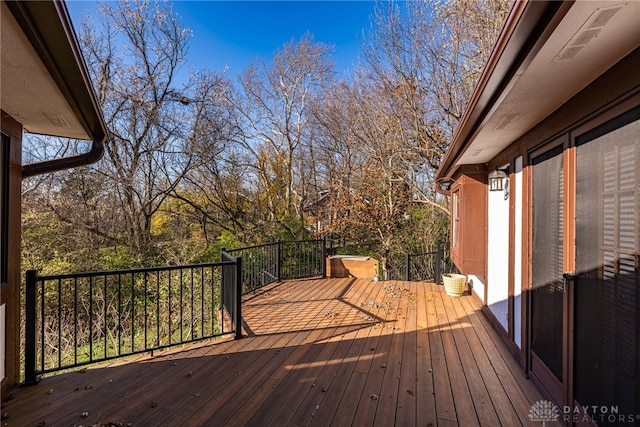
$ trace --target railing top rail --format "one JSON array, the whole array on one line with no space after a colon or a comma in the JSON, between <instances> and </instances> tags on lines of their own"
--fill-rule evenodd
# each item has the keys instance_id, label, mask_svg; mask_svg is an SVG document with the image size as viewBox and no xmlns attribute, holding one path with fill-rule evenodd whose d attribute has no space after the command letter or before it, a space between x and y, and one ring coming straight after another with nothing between
<instances>
[{"instance_id":1,"label":"railing top rail","mask_svg":"<svg viewBox=\"0 0 640 427\"><path fill-rule=\"evenodd\" d=\"M422 253L408 254L407 255L411 257L418 256L434 255L437 254L437 251L432 251L434 252L426 252Z\"/></svg>"},{"instance_id":2,"label":"railing top rail","mask_svg":"<svg viewBox=\"0 0 640 427\"><path fill-rule=\"evenodd\" d=\"M226 265L232 265L234 261L217 261L219 262L192 264L184 265L164 266L129 269L103 271L70 273L55 275L38 275L38 280L47 280L70 279L79 278L108 276L134 274L149 272L180 270L196 268L201 268L216 267Z\"/></svg>"},{"instance_id":3,"label":"railing top rail","mask_svg":"<svg viewBox=\"0 0 640 427\"><path fill-rule=\"evenodd\" d=\"M256 245L245 247L230 249L226 249L226 252L230 253L243 250L247 250L254 249L281 244L304 243L318 243L324 241L321 239L314 239L312 240L302 240L282 241L278 241L272 242Z\"/></svg>"},{"instance_id":4,"label":"railing top rail","mask_svg":"<svg viewBox=\"0 0 640 427\"><path fill-rule=\"evenodd\" d=\"M227 263L230 264L235 263L238 257L236 257L231 254L226 250L221 250L222 259L224 260L223 263Z\"/></svg>"},{"instance_id":5,"label":"railing top rail","mask_svg":"<svg viewBox=\"0 0 640 427\"><path fill-rule=\"evenodd\" d=\"M276 242L272 242L274 243L267 243L256 245L245 247L236 248L230 249L228 248L224 250L226 252L230 254L231 253L246 250L255 249L270 246L271 246L278 243Z\"/></svg>"}]
</instances>

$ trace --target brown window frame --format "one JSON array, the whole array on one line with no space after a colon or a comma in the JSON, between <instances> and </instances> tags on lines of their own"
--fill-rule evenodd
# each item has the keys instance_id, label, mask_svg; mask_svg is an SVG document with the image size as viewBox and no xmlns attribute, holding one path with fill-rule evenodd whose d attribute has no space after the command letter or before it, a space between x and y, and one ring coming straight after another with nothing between
<instances>
[{"instance_id":1,"label":"brown window frame","mask_svg":"<svg viewBox=\"0 0 640 427\"><path fill-rule=\"evenodd\" d=\"M457 189L452 192L452 247L458 247L459 241L460 223L459 225L460 217L460 191L461 190Z\"/></svg>"},{"instance_id":2,"label":"brown window frame","mask_svg":"<svg viewBox=\"0 0 640 427\"><path fill-rule=\"evenodd\" d=\"M1 141L0 150L0 239L0 283L4 284L8 282L8 243L9 239L8 226L9 217L8 213L9 201L9 161L10 155L9 151L10 143L10 136L4 132L0 132Z\"/></svg>"}]
</instances>

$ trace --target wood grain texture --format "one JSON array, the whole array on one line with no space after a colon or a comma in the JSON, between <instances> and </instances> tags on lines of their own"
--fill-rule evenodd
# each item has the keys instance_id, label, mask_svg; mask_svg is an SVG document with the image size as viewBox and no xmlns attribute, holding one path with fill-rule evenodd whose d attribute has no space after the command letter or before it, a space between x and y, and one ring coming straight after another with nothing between
<instances>
[{"instance_id":1,"label":"wood grain texture","mask_svg":"<svg viewBox=\"0 0 640 427\"><path fill-rule=\"evenodd\" d=\"M483 315L476 301L469 294L455 299L447 296L441 286L422 282L376 282L352 278L295 281L275 284L246 298L243 309L245 337L239 340L214 340L176 348L160 353L124 359L46 378L37 386L12 390L12 398L3 404L4 423L9 426L34 426L44 422L46 426L106 425L113 423L136 426L285 426L368 426L527 425L530 405L541 398Z\"/></svg>"}]
</instances>

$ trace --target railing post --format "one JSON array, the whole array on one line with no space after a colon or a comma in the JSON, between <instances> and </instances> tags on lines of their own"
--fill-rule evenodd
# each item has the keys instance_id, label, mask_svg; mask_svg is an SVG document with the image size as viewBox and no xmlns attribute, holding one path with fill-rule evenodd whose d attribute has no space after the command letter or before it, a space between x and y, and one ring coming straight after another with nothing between
<instances>
[{"instance_id":1,"label":"railing post","mask_svg":"<svg viewBox=\"0 0 640 427\"><path fill-rule=\"evenodd\" d=\"M326 237L323 237L321 244L322 244L321 259L321 263L322 263L321 267L322 275L323 278L326 278L327 274L326 266L327 262L326 257L327 253L326 252Z\"/></svg>"},{"instance_id":2,"label":"railing post","mask_svg":"<svg viewBox=\"0 0 640 427\"><path fill-rule=\"evenodd\" d=\"M242 305L242 257L236 257L236 285L235 312L235 317L234 321L235 327L235 339L239 339L242 338L242 315L241 311Z\"/></svg>"},{"instance_id":3,"label":"railing post","mask_svg":"<svg viewBox=\"0 0 640 427\"><path fill-rule=\"evenodd\" d=\"M276 244L276 257L277 261L276 272L277 281L281 281L281 268L282 262L281 258L282 250L281 252L282 243L279 239Z\"/></svg>"},{"instance_id":4,"label":"railing post","mask_svg":"<svg viewBox=\"0 0 640 427\"><path fill-rule=\"evenodd\" d=\"M225 266L221 267L222 272L221 285L220 306L219 308L222 309L224 308L225 294L225 281L224 274ZM220 254L220 261L223 262L225 261L225 257L224 253L226 252L226 248L222 246Z\"/></svg>"},{"instance_id":5,"label":"railing post","mask_svg":"<svg viewBox=\"0 0 640 427\"><path fill-rule=\"evenodd\" d=\"M26 272L25 307L25 378L24 385L33 385L38 383L38 379L36 375L36 302L37 270L30 269Z\"/></svg>"},{"instance_id":6,"label":"railing post","mask_svg":"<svg viewBox=\"0 0 640 427\"><path fill-rule=\"evenodd\" d=\"M406 254L405 259L405 281L410 281L410 254Z\"/></svg>"},{"instance_id":7,"label":"railing post","mask_svg":"<svg viewBox=\"0 0 640 427\"><path fill-rule=\"evenodd\" d=\"M443 258L442 244L441 240L438 240L437 243L436 259L435 266L434 279L436 284L440 284L442 280L442 269L443 261L442 256Z\"/></svg>"}]
</instances>

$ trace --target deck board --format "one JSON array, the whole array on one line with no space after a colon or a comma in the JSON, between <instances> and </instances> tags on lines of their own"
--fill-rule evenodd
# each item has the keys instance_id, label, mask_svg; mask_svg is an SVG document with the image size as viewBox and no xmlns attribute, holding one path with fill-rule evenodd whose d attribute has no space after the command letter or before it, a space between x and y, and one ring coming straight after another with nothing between
<instances>
[{"instance_id":1,"label":"deck board","mask_svg":"<svg viewBox=\"0 0 640 427\"><path fill-rule=\"evenodd\" d=\"M433 367L431 353L430 334L417 332L420 331L428 331L429 327L427 309L432 306L428 299L428 294L430 298L429 285L417 286L416 317L416 333L417 339L416 343L417 367L416 401L418 402L416 413L416 425L422 426L433 425L437 425Z\"/></svg>"},{"instance_id":2,"label":"deck board","mask_svg":"<svg viewBox=\"0 0 640 427\"><path fill-rule=\"evenodd\" d=\"M486 391L486 396L490 399L497 418L504 425L515 426L523 424L523 419L520 419L515 412L511 401L504 387L493 370L493 366L485 350L475 328L464 328L463 331L468 346L468 350L473 354L484 354L486 357L478 357L474 358L478 370L482 378ZM454 305L457 316L461 318L468 316L461 301ZM522 414L526 417L527 413Z\"/></svg>"},{"instance_id":3,"label":"deck board","mask_svg":"<svg viewBox=\"0 0 640 427\"><path fill-rule=\"evenodd\" d=\"M453 328L460 326L460 320L450 315L445 306L444 300L448 299L445 294L435 295L434 303L438 317L438 325L442 342L443 356L446 361L447 369L447 373L455 406L455 413L456 419L460 425L469 426L479 425L479 421L475 412L474 404L463 366L453 335Z\"/></svg>"},{"instance_id":4,"label":"deck board","mask_svg":"<svg viewBox=\"0 0 640 427\"><path fill-rule=\"evenodd\" d=\"M468 317L474 323L474 330L482 344L486 357L482 359L491 361L495 378L503 387L509 398L514 414L519 418L522 425L529 425L528 412L531 405L542 398L531 382L527 380L524 373L499 339L497 334L477 306L468 301L462 301Z\"/></svg>"},{"instance_id":5,"label":"deck board","mask_svg":"<svg viewBox=\"0 0 640 427\"><path fill-rule=\"evenodd\" d=\"M356 326L357 316L352 315L344 310L335 316L347 315L351 320L346 319L343 321L351 326L349 332L333 338L333 340L337 340L337 344L329 360L324 365L320 373L311 387L306 390L306 394L298 409L294 415L291 423L304 426L309 426L316 416L321 423L327 423L331 421L330 416L322 420L322 417L326 417L326 411L319 412L320 407L335 408L337 404L336 400L326 399L327 394L334 396L336 395L335 391L344 390L345 385L339 382L333 383L338 375L339 368L343 366L361 328ZM353 290L353 299L357 302L365 295L369 295L372 288L368 286L363 286L363 282L359 282L360 286ZM340 374L346 376L345 371Z\"/></svg>"},{"instance_id":6,"label":"deck board","mask_svg":"<svg viewBox=\"0 0 640 427\"><path fill-rule=\"evenodd\" d=\"M348 354L340 365L331 386L311 421L310 426L321 426L330 425L333 421L334 425L352 425L353 418L367 378L368 371L373 359L371 348L377 344L377 337L372 332L372 325L379 320L379 309L373 309L366 304L370 301L379 301L383 294L383 288L379 286L367 286L364 281L367 293L349 303L356 307L366 307L367 311L359 313L360 321L368 322L367 326L358 328Z\"/></svg>"},{"instance_id":7,"label":"deck board","mask_svg":"<svg viewBox=\"0 0 640 427\"><path fill-rule=\"evenodd\" d=\"M431 345L430 352L433 368L434 395L436 406L436 410L437 424L447 421L457 423L456 413L450 378L444 349L444 345L441 330L444 320L439 319L444 315L436 311L436 304L440 297L431 286L431 290L427 299L426 307L429 325L427 329Z\"/></svg>"},{"instance_id":8,"label":"deck board","mask_svg":"<svg viewBox=\"0 0 640 427\"><path fill-rule=\"evenodd\" d=\"M417 325L417 293L415 290L408 295L406 307L406 313L401 323L402 333L404 336L404 344L399 357L400 364L398 398L397 404L398 408L395 424L410 426L417 425L417 387L418 377L417 368L418 364L417 360L418 356L417 338L418 334Z\"/></svg>"},{"instance_id":9,"label":"deck board","mask_svg":"<svg viewBox=\"0 0 640 427\"><path fill-rule=\"evenodd\" d=\"M415 406L402 407L402 401L403 395L400 390L401 376L403 365L403 352L406 334L405 327L406 319L406 315L410 301L410 296L408 292L401 298L397 298L398 302L396 316L396 320L392 325L390 336L391 337L388 350L388 356L386 364L379 368L383 373L383 381L379 396L377 411L376 412L375 423L381 425L396 425L396 406L397 407L403 409L397 413L404 413L406 417L400 417L410 420L410 424L406 424L398 420L397 425L414 425L415 421L414 415L407 413ZM405 288L398 284L393 284L393 291L402 294ZM406 379L411 381L415 378L415 374L411 372L411 378ZM415 353L415 351L412 347L408 352Z\"/></svg>"},{"instance_id":10,"label":"deck board","mask_svg":"<svg viewBox=\"0 0 640 427\"><path fill-rule=\"evenodd\" d=\"M474 397L469 401L472 402L480 425L498 425L500 422L481 374L475 355L482 350L478 348L472 349L465 333L466 328L462 325L467 322L460 321L465 317L460 317L454 306L459 305L458 298L443 298L444 307L447 311L450 322L450 327L461 365L464 366L464 375L467 383L469 394ZM459 325L455 325L450 320L457 319Z\"/></svg>"},{"instance_id":11,"label":"deck board","mask_svg":"<svg viewBox=\"0 0 640 427\"><path fill-rule=\"evenodd\" d=\"M244 339L225 338L191 344L148 355L125 358L73 372L46 377L38 386L13 389L12 400L4 401L2 411L5 426L57 426L113 424L140 426L172 425L241 426L414 426L527 425L530 405L541 398L482 313L475 299L468 295L453 299L445 294L441 286L423 282L376 282L348 278L304 280L274 284L246 297L243 309Z\"/></svg>"}]
</instances>

